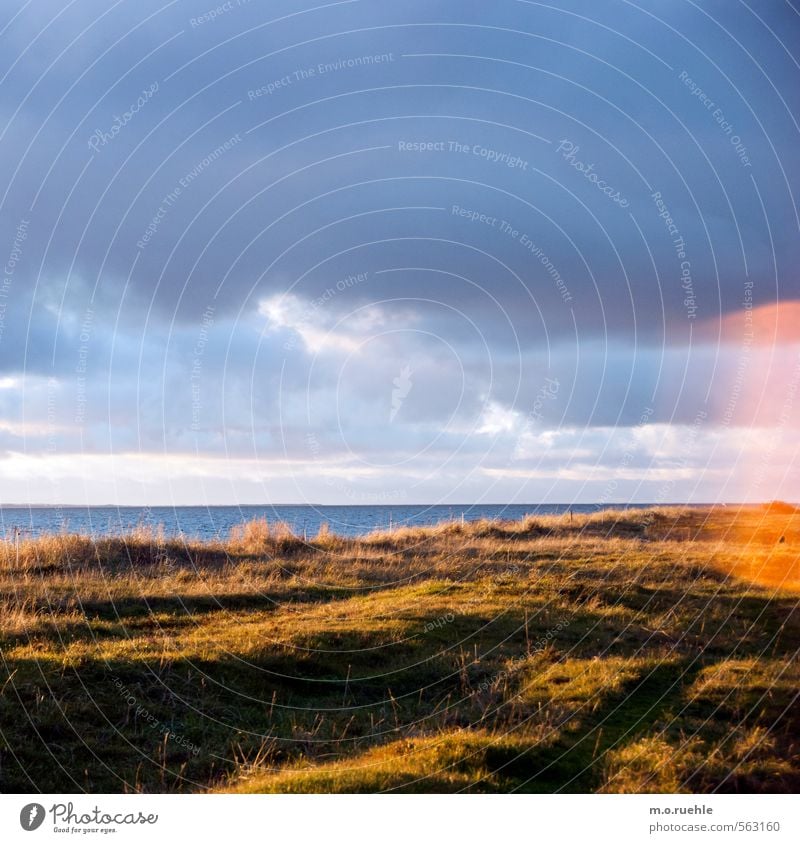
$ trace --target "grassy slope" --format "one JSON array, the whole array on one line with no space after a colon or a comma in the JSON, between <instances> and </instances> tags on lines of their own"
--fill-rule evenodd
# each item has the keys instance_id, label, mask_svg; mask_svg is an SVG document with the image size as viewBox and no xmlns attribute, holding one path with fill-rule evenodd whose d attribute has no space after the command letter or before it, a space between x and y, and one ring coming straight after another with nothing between
<instances>
[{"instance_id":1,"label":"grassy slope","mask_svg":"<svg viewBox=\"0 0 800 843\"><path fill-rule=\"evenodd\" d=\"M0 549L0 791L140 790L357 791L794 791L800 786L798 620L800 515L664 510L658 514L635 512L408 530L348 542L323 534L310 545L255 523L237 533L227 545L184 545L145 534L99 543L64 535Z\"/></svg>"}]
</instances>

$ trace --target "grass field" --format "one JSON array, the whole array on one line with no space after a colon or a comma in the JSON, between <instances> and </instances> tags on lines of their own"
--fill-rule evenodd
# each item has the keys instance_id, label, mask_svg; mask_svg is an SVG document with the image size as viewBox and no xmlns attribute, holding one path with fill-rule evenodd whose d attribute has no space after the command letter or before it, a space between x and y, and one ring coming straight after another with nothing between
<instances>
[{"instance_id":1,"label":"grass field","mask_svg":"<svg viewBox=\"0 0 800 843\"><path fill-rule=\"evenodd\" d=\"M526 792L780 792L800 790L800 614L800 513L777 508L631 511L408 529L346 540L324 532L308 543L261 521L242 526L223 544L187 544L148 533L98 541L65 534L14 544L0 542L0 791Z\"/></svg>"}]
</instances>

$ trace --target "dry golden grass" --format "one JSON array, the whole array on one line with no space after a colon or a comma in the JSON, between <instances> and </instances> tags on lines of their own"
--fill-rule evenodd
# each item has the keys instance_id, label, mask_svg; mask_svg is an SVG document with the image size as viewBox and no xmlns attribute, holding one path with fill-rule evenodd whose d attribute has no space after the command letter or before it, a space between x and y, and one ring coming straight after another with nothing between
<instances>
[{"instance_id":1,"label":"dry golden grass","mask_svg":"<svg viewBox=\"0 0 800 843\"><path fill-rule=\"evenodd\" d=\"M0 647L5 675L0 682L0 789L196 791L210 789L294 792L404 790L538 791L581 790L628 791L791 790L800 784L798 752L799 528L795 512L756 508L621 510L584 516L529 517L517 522L453 523L345 539L325 529L306 542L284 526L258 521L237 528L227 541L206 543L166 538L159 530L102 540L60 534L0 546Z\"/></svg>"}]
</instances>

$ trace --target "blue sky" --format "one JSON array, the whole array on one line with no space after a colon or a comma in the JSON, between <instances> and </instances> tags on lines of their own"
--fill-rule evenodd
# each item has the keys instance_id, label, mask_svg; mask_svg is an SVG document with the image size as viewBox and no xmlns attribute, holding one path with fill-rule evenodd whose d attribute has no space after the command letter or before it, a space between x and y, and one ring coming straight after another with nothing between
<instances>
[{"instance_id":1,"label":"blue sky","mask_svg":"<svg viewBox=\"0 0 800 843\"><path fill-rule=\"evenodd\" d=\"M83 503L648 501L800 498L797 464L800 364L798 255L800 244L800 11L788 2L454 2L147 2L54 2L5 3L0 11L0 221L0 501Z\"/></svg>"}]
</instances>

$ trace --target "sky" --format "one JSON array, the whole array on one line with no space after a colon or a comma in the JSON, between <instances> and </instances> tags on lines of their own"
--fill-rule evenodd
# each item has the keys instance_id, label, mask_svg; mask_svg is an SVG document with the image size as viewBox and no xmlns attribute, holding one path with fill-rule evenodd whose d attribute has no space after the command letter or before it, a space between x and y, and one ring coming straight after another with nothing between
<instances>
[{"instance_id":1,"label":"sky","mask_svg":"<svg viewBox=\"0 0 800 843\"><path fill-rule=\"evenodd\" d=\"M0 15L0 502L84 504L690 502L800 500L800 277L800 5L782 0L608 0L467 2L463 0L213 1L8 0Z\"/></svg>"}]
</instances>

